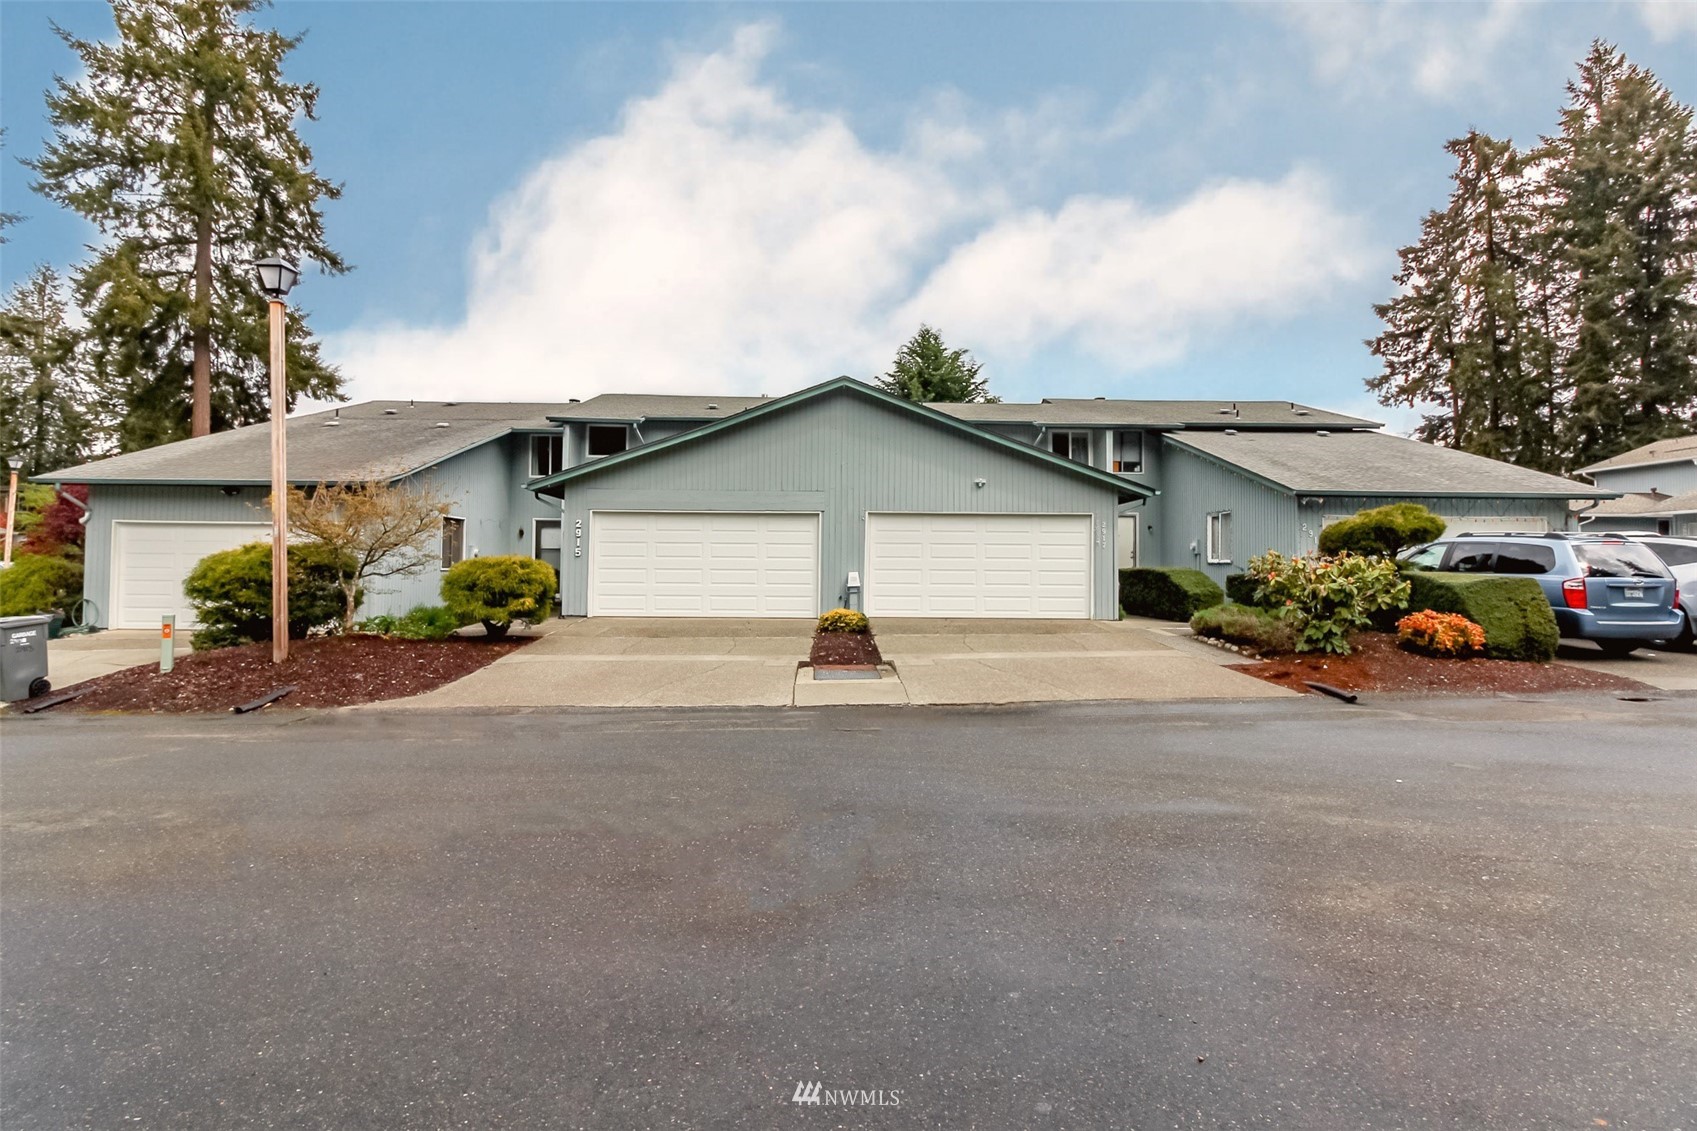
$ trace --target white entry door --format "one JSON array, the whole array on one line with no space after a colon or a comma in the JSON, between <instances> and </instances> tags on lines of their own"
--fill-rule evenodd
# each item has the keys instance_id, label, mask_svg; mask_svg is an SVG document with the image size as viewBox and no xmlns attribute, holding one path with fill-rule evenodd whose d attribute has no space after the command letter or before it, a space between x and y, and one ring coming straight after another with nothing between
<instances>
[{"instance_id":1,"label":"white entry door","mask_svg":"<svg viewBox=\"0 0 1697 1131\"><path fill-rule=\"evenodd\" d=\"M115 521L112 525L112 601L109 627L158 629L163 614L174 614L178 628L194 626L195 615L183 593L183 583L196 564L209 554L258 541L270 542L270 523L210 522L147 522Z\"/></svg>"},{"instance_id":2,"label":"white entry door","mask_svg":"<svg viewBox=\"0 0 1697 1131\"><path fill-rule=\"evenodd\" d=\"M1091 610L1091 517L1082 515L917 514L875 513L866 517L866 612L873 617L1089 618Z\"/></svg>"},{"instance_id":3,"label":"white entry door","mask_svg":"<svg viewBox=\"0 0 1697 1131\"><path fill-rule=\"evenodd\" d=\"M596 511L590 515L589 616L768 617L813 617L819 614L819 519L810 513L637 512Z\"/></svg>"}]
</instances>

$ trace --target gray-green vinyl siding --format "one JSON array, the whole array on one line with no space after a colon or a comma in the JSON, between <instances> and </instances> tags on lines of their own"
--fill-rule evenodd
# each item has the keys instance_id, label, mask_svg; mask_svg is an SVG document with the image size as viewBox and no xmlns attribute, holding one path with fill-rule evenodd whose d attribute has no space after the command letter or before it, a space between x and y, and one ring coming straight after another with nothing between
<instances>
[{"instance_id":1,"label":"gray-green vinyl siding","mask_svg":"<svg viewBox=\"0 0 1697 1131\"><path fill-rule=\"evenodd\" d=\"M466 519L466 555L531 554L531 527L534 517L559 517L558 505L552 500L539 500L522 488L528 477L528 439L514 434L472 449L418 474L418 479L431 483L452 501L452 515ZM196 522L270 522L266 487L226 488L209 485L96 485L91 487L85 558L85 594L96 602L96 625L109 626L112 585L112 524L116 521ZM399 615L419 605L440 604L439 543L428 566L418 574L372 581L361 609L363 615Z\"/></svg>"},{"instance_id":2,"label":"gray-green vinyl siding","mask_svg":"<svg viewBox=\"0 0 1697 1131\"><path fill-rule=\"evenodd\" d=\"M1319 533L1326 518L1397 502L1416 502L1443 516L1455 518L1535 517L1544 519L1552 530L1574 529L1565 500L1521 497L1477 498L1450 496L1349 496L1299 497L1173 444L1162 445L1161 496L1147 507L1143 521L1156 529L1143 531L1145 551L1154 548L1154 558L1145 552L1142 564L1199 568L1221 582L1228 574L1243 571L1251 557L1272 549L1288 555L1316 552ZM1206 560L1207 517L1220 511L1232 514L1231 562L1211 563Z\"/></svg>"},{"instance_id":3,"label":"gray-green vinyl siding","mask_svg":"<svg viewBox=\"0 0 1697 1131\"><path fill-rule=\"evenodd\" d=\"M821 610L846 603L848 572L867 573L863 554L867 512L1055 514L1088 514L1093 524L1093 616L1105 620L1118 616L1114 553L1116 495L1111 487L1090 482L910 414L850 394L818 398L721 434L652 454L567 484L564 489L563 609L566 615L588 614L588 564L595 536L593 511L811 512L821 514ZM577 522L583 523L582 545L573 547Z\"/></svg>"}]
</instances>

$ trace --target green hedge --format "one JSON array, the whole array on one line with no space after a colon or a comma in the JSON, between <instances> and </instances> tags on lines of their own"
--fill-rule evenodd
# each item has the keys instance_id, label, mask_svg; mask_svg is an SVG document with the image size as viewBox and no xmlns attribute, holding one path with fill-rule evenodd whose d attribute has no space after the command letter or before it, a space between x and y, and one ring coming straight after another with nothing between
<instances>
[{"instance_id":1,"label":"green hedge","mask_svg":"<svg viewBox=\"0 0 1697 1131\"><path fill-rule=\"evenodd\" d=\"M55 556L35 554L19 554L10 566L0 569L0 616L16 616L43 613L53 610L68 611L81 598L83 571L80 564Z\"/></svg>"},{"instance_id":2,"label":"green hedge","mask_svg":"<svg viewBox=\"0 0 1697 1131\"><path fill-rule=\"evenodd\" d=\"M513 621L539 623L549 616L556 589L556 572L545 561L520 555L466 559L452 566L443 577L440 590L444 604L461 623L481 622L490 637L504 636Z\"/></svg>"},{"instance_id":3,"label":"green hedge","mask_svg":"<svg viewBox=\"0 0 1697 1131\"><path fill-rule=\"evenodd\" d=\"M1209 608L1198 613L1191 619L1190 626L1196 636L1215 638L1275 653L1287 653L1295 650L1298 635L1294 620L1281 617L1271 611L1239 603Z\"/></svg>"},{"instance_id":4,"label":"green hedge","mask_svg":"<svg viewBox=\"0 0 1697 1131\"><path fill-rule=\"evenodd\" d=\"M1536 579L1417 571L1404 574L1412 586L1408 608L1412 611L1429 610L1459 614L1485 628L1487 657L1516 660L1547 661L1554 658L1560 634L1549 602Z\"/></svg>"},{"instance_id":5,"label":"green hedge","mask_svg":"<svg viewBox=\"0 0 1697 1131\"><path fill-rule=\"evenodd\" d=\"M1175 621L1189 621L1198 611L1222 604L1225 598L1224 591L1205 574L1197 570L1181 568L1139 568L1120 570L1120 605L1126 614Z\"/></svg>"},{"instance_id":6,"label":"green hedge","mask_svg":"<svg viewBox=\"0 0 1697 1131\"><path fill-rule=\"evenodd\" d=\"M1256 592L1259 584L1258 579L1249 573L1235 573L1227 575L1224 588L1225 596L1232 602L1240 605L1253 607L1257 606Z\"/></svg>"},{"instance_id":7,"label":"green hedge","mask_svg":"<svg viewBox=\"0 0 1697 1131\"><path fill-rule=\"evenodd\" d=\"M270 639L272 627L271 544L263 541L208 555L199 561L184 582L184 593L195 610L200 627L192 636L197 651ZM289 636L299 640L312 629L339 623L346 602L338 580L336 552L320 543L298 543L288 546ZM350 572L354 564L344 555L342 568ZM356 594L356 606L363 593Z\"/></svg>"},{"instance_id":8,"label":"green hedge","mask_svg":"<svg viewBox=\"0 0 1697 1131\"><path fill-rule=\"evenodd\" d=\"M1431 541L1441 537L1446 527L1445 521L1423 506L1413 503L1398 503L1360 511L1352 517L1335 523L1322 530L1318 540L1318 548L1325 556L1335 556L1346 551L1369 556L1391 557L1405 547Z\"/></svg>"}]
</instances>

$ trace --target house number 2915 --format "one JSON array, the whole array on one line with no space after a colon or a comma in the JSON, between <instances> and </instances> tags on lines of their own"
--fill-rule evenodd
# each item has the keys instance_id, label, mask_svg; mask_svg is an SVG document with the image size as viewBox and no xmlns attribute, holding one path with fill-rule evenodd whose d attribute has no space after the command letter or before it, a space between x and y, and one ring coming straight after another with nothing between
<instances>
[{"instance_id":1,"label":"house number 2915","mask_svg":"<svg viewBox=\"0 0 1697 1131\"><path fill-rule=\"evenodd\" d=\"M583 519L576 519L573 524L574 544L574 557L582 557Z\"/></svg>"}]
</instances>

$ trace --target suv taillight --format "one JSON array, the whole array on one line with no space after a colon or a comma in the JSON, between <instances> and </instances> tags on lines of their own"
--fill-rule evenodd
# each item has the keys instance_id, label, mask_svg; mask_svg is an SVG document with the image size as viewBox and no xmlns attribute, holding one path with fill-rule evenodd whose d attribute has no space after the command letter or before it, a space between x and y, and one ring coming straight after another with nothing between
<instances>
[{"instance_id":1,"label":"suv taillight","mask_svg":"<svg viewBox=\"0 0 1697 1131\"><path fill-rule=\"evenodd\" d=\"M1562 592L1564 601L1567 607L1575 609L1586 609L1588 605L1588 595L1585 577L1577 577L1566 580L1562 583Z\"/></svg>"}]
</instances>

